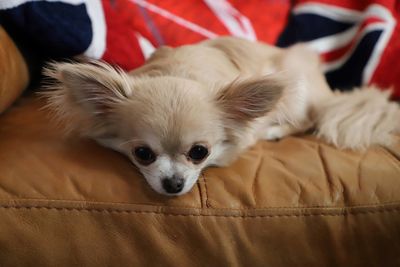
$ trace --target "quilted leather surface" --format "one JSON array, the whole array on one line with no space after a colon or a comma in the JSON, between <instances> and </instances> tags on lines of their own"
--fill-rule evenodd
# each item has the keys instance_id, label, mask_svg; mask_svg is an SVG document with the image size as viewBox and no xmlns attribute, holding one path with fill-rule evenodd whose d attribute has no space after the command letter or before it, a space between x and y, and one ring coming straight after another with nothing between
<instances>
[{"instance_id":1,"label":"quilted leather surface","mask_svg":"<svg viewBox=\"0 0 400 267\"><path fill-rule=\"evenodd\" d=\"M363 153L337 150L309 136L287 138L278 142L260 142L230 167L208 169L200 178L198 184L189 194L175 198L164 197L153 192L129 161L117 153L101 147L91 141L72 137L64 138L43 107L43 102L35 97L20 100L18 105L0 117L0 266L128 266L158 266L400 266L400 139L391 149L373 148Z\"/></svg>"}]
</instances>

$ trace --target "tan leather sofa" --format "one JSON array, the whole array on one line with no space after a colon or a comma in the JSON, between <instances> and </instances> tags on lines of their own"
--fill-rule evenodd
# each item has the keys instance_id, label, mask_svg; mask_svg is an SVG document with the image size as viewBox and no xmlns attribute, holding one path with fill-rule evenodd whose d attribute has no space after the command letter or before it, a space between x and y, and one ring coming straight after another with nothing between
<instances>
[{"instance_id":1,"label":"tan leather sofa","mask_svg":"<svg viewBox=\"0 0 400 267\"><path fill-rule=\"evenodd\" d=\"M187 195L174 198L164 197L153 192L131 163L118 153L103 148L91 141L73 137L66 138L51 120L42 100L33 94L23 97L0 115L0 266L282 266L400 266L400 138L391 149L376 147L362 153L337 150L309 136L287 138L278 142L260 142L228 168L211 168L202 175L197 186ZM4 42L7 36L2 34L0 54L1 92L12 91L15 97L26 84L28 77L21 72L27 67L10 40Z\"/></svg>"}]
</instances>

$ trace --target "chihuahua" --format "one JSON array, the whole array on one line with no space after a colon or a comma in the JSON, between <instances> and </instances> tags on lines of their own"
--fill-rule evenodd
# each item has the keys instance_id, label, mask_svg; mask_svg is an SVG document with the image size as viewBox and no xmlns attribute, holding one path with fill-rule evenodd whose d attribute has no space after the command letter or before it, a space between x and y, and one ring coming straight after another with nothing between
<instances>
[{"instance_id":1,"label":"chihuahua","mask_svg":"<svg viewBox=\"0 0 400 267\"><path fill-rule=\"evenodd\" d=\"M188 193L196 182L201 171L208 166L226 166L236 159L240 154L259 140L273 140L312 129L318 137L338 147L356 150L365 149L373 144L390 145L392 133L400 131L399 121L400 113L398 105L389 101L390 93L372 87L356 89L351 92L331 91L322 73L318 56L304 45L300 44L284 49L232 37L223 37L191 45L187 45L176 48L162 47L155 51L143 66L129 73L103 62L95 61L84 63L51 63L44 73L54 81L45 92L49 106L67 126L66 131L75 131L125 155L137 166L151 187L159 193L167 195L179 195Z\"/></svg>"}]
</instances>

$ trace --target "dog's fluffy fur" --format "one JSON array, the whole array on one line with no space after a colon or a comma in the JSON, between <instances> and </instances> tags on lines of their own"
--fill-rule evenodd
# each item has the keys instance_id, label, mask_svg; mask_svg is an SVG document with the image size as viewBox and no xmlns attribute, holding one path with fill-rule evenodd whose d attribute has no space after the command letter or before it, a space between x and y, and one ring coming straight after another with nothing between
<instances>
[{"instance_id":1,"label":"dog's fluffy fur","mask_svg":"<svg viewBox=\"0 0 400 267\"><path fill-rule=\"evenodd\" d=\"M138 167L154 190L163 194L170 194L163 189L162 179L180 177L184 182L184 188L175 195L187 193L196 181L201 170L210 165L224 166L232 162L246 149L260 139L277 139L314 128L317 136L341 148L364 149L374 144L387 145L391 143L391 134L400 131L399 120L400 111L397 104L388 102L390 94L372 87L359 89L344 93L331 91L321 72L318 56L301 44L283 49L230 37L225 37L177 48L162 47L155 52L145 65L128 74L101 62L79 63L52 63L45 73L56 80L45 93L48 98L49 105L71 130L76 131L128 156ZM137 146L150 147L157 157L155 161L148 165L141 164L132 153ZM209 156L200 163L188 160L188 152L194 144L201 144L209 149Z\"/></svg>"}]
</instances>

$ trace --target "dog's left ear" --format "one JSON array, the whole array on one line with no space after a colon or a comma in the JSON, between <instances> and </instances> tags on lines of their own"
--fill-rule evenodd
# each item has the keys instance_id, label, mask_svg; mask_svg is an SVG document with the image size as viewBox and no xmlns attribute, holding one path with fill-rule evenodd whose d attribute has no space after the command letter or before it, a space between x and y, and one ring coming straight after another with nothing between
<instances>
[{"instance_id":1,"label":"dog's left ear","mask_svg":"<svg viewBox=\"0 0 400 267\"><path fill-rule=\"evenodd\" d=\"M231 119L237 122L246 122L263 116L273 109L282 95L285 85L281 80L276 78L272 76L267 76L232 82L218 92L217 99L218 106L220 107L226 118Z\"/></svg>"}]
</instances>

